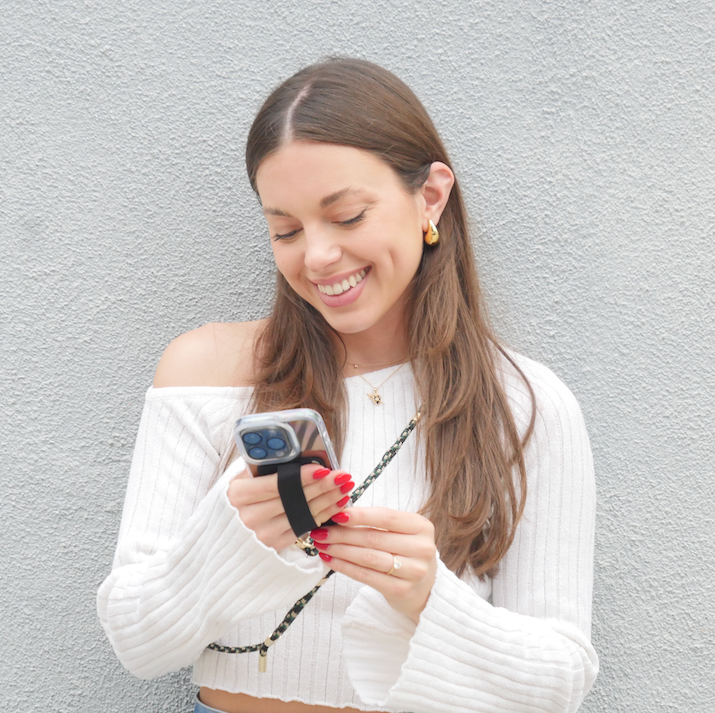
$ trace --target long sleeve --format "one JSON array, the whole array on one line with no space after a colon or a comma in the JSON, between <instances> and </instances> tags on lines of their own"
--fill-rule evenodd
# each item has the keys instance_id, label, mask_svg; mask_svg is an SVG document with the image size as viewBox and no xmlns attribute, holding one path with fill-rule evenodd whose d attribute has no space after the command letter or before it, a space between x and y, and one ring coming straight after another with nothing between
<instances>
[{"instance_id":1,"label":"long sleeve","mask_svg":"<svg viewBox=\"0 0 715 713\"><path fill-rule=\"evenodd\" d=\"M538 409L535 430L526 452L527 494L525 510L513 543L492 583L492 603L439 562L435 584L418 624L393 611L378 592L365 587L349 607L343 620L343 653L352 685L366 704L397 710L418 710L424 713L455 711L559 713L575 712L597 676L598 660L590 642L593 542L595 499L591 452L581 412L571 393L549 370L529 361L527 374L536 393ZM516 421L523 425L528 417L528 396L516 377L508 377L507 391Z\"/></svg>"},{"instance_id":2,"label":"long sleeve","mask_svg":"<svg viewBox=\"0 0 715 713\"><path fill-rule=\"evenodd\" d=\"M236 399L224 398L225 407L216 411L216 394L195 392L187 399L184 389L149 390L135 447L113 569L98 591L97 604L100 620L122 664L140 678L152 678L193 663L208 644L220 638L238 622L271 611L286 609L312 588L327 570L319 560L286 550L280 553L263 545L243 523L227 497L228 484L245 466L239 458L212 484L219 457L216 445L229 431L224 427L235 413Z\"/></svg>"}]
</instances>

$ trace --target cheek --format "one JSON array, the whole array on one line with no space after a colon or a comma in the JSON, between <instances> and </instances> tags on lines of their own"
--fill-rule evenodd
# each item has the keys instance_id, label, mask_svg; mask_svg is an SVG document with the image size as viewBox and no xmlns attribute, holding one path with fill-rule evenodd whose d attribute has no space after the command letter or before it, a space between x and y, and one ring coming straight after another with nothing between
<instances>
[{"instance_id":1,"label":"cheek","mask_svg":"<svg viewBox=\"0 0 715 713\"><path fill-rule=\"evenodd\" d=\"M278 245L273 244L273 254L277 269L283 276L296 293L307 299L311 298L311 292L301 277L301 272L303 268L303 253L292 244Z\"/></svg>"},{"instance_id":2,"label":"cheek","mask_svg":"<svg viewBox=\"0 0 715 713\"><path fill-rule=\"evenodd\" d=\"M290 255L281 249L274 249L273 253L276 266L278 270L291 286L295 289L295 273L291 265Z\"/></svg>"},{"instance_id":3,"label":"cheek","mask_svg":"<svg viewBox=\"0 0 715 713\"><path fill-rule=\"evenodd\" d=\"M392 261L398 274L395 276L402 282L411 280L419 265L422 257L423 247L423 240L421 231L410 230L404 231L400 240L393 244L390 251Z\"/></svg>"},{"instance_id":4,"label":"cheek","mask_svg":"<svg viewBox=\"0 0 715 713\"><path fill-rule=\"evenodd\" d=\"M272 246L275 263L278 269L287 279L292 280L296 270L296 260L295 251L291 251L289 245L279 245L274 243Z\"/></svg>"}]
</instances>

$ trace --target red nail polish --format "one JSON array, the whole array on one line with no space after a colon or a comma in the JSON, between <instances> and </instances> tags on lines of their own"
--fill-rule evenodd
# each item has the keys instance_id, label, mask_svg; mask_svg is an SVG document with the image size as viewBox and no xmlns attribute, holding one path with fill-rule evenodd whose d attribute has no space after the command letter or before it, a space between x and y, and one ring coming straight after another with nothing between
<instances>
[{"instance_id":1,"label":"red nail polish","mask_svg":"<svg viewBox=\"0 0 715 713\"><path fill-rule=\"evenodd\" d=\"M326 562L328 562L332 561L332 556L329 555L323 552L319 552L319 557Z\"/></svg>"},{"instance_id":2,"label":"red nail polish","mask_svg":"<svg viewBox=\"0 0 715 713\"><path fill-rule=\"evenodd\" d=\"M313 474L313 478L316 479L321 479L328 475L331 471L329 469L325 468L320 468L322 469L316 470Z\"/></svg>"},{"instance_id":3,"label":"red nail polish","mask_svg":"<svg viewBox=\"0 0 715 713\"><path fill-rule=\"evenodd\" d=\"M341 486L340 489L341 493L346 493L353 489L354 487L354 482L351 481Z\"/></svg>"},{"instance_id":4,"label":"red nail polish","mask_svg":"<svg viewBox=\"0 0 715 713\"><path fill-rule=\"evenodd\" d=\"M350 498L350 496L346 496L337 502L337 506L342 508L343 507L349 502Z\"/></svg>"},{"instance_id":5,"label":"red nail polish","mask_svg":"<svg viewBox=\"0 0 715 713\"><path fill-rule=\"evenodd\" d=\"M342 484L347 482L351 479L351 475L350 475L346 473L336 476L335 481L334 481L336 485L342 485Z\"/></svg>"},{"instance_id":6,"label":"red nail polish","mask_svg":"<svg viewBox=\"0 0 715 713\"><path fill-rule=\"evenodd\" d=\"M327 529L323 528L319 528L311 531L310 535L313 540L323 540L327 539L329 533Z\"/></svg>"},{"instance_id":7,"label":"red nail polish","mask_svg":"<svg viewBox=\"0 0 715 713\"><path fill-rule=\"evenodd\" d=\"M317 542L314 542L314 545L317 549L322 550L327 550L330 546L329 544Z\"/></svg>"},{"instance_id":8,"label":"red nail polish","mask_svg":"<svg viewBox=\"0 0 715 713\"><path fill-rule=\"evenodd\" d=\"M336 522L341 523L345 523L349 521L350 517L347 512L340 512L332 516L332 519Z\"/></svg>"}]
</instances>

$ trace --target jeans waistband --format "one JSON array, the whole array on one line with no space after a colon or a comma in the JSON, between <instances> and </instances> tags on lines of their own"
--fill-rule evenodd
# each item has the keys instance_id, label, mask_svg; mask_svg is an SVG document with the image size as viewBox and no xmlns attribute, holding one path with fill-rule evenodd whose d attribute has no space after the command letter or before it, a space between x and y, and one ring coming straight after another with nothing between
<instances>
[{"instance_id":1,"label":"jeans waistband","mask_svg":"<svg viewBox=\"0 0 715 713\"><path fill-rule=\"evenodd\" d=\"M226 713L226 712L206 705L200 701L198 694L197 693L195 705L193 713Z\"/></svg>"}]
</instances>

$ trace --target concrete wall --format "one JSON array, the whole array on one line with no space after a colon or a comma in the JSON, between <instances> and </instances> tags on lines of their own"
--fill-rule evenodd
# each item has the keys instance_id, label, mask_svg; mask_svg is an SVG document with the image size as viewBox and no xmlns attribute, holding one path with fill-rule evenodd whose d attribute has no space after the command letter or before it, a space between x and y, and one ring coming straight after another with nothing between
<instances>
[{"instance_id":1,"label":"concrete wall","mask_svg":"<svg viewBox=\"0 0 715 713\"><path fill-rule=\"evenodd\" d=\"M552 367L577 393L590 428L597 470L599 501L594 639L602 660L602 672L582 711L715 711L712 676L715 634L713 532L715 180L715 13L709 0L492 1L382 0L303 2L153 0L113 3L4 0L0 13L0 431L3 435L0 510L0 676L6 709L22 711L187 711L192 693L185 671L151 683L136 680L118 665L94 614L95 591L110 567L133 441L143 397L162 349L175 335L208 321L254 319L266 313L272 270L265 228L244 174L242 150L251 118L269 88L303 65L334 52L366 57L398 73L423 97L453 156L475 225L480 266L498 329L512 346Z\"/></svg>"}]
</instances>

